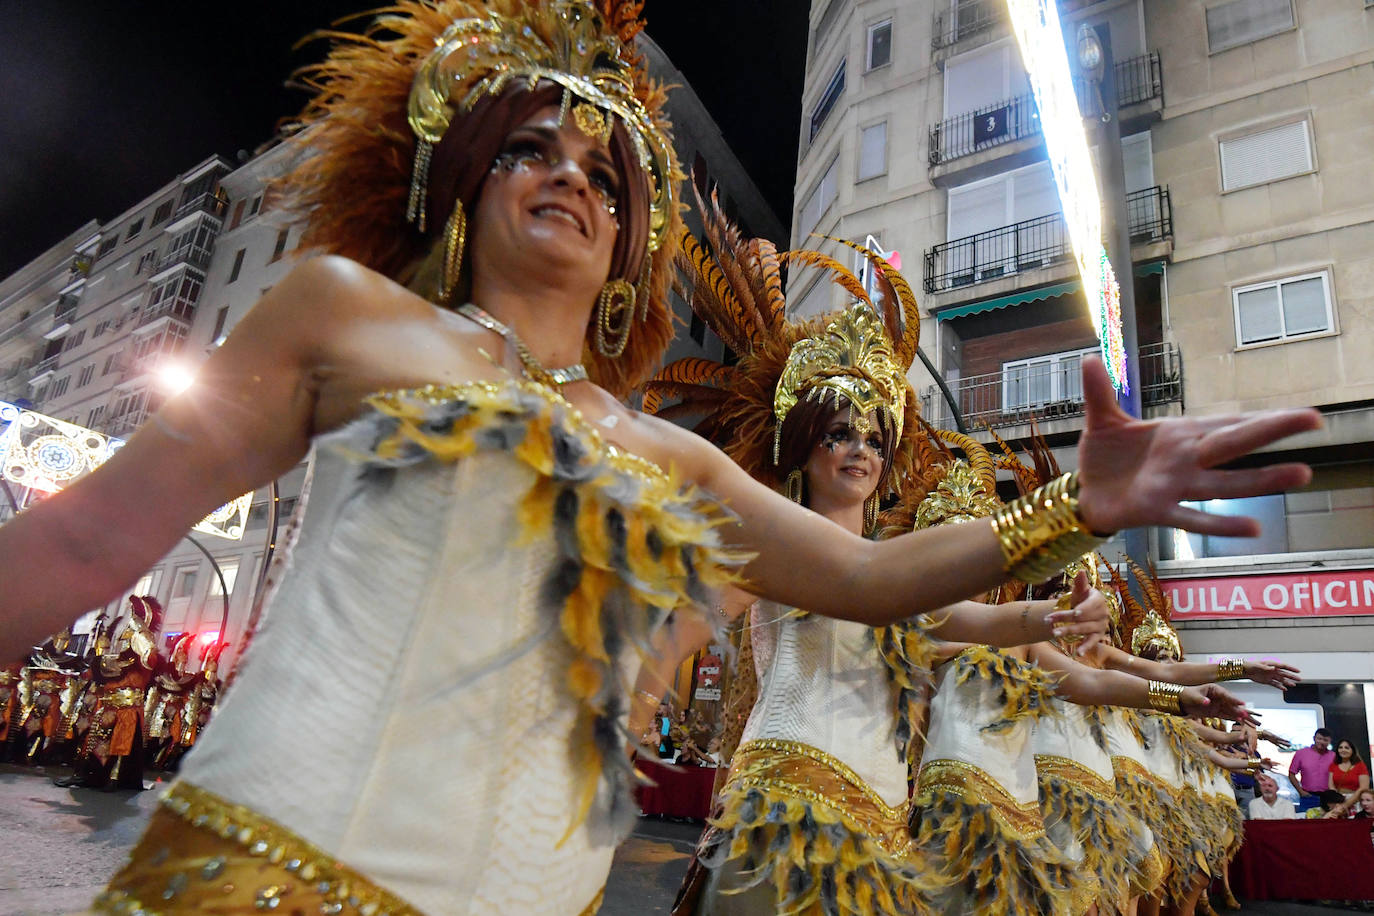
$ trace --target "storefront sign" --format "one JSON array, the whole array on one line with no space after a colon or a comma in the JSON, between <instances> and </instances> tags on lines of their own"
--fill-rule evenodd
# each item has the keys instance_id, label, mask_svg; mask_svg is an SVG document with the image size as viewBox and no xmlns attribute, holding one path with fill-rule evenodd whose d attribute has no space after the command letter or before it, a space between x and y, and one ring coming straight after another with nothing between
<instances>
[{"instance_id":1,"label":"storefront sign","mask_svg":"<svg viewBox=\"0 0 1374 916\"><path fill-rule=\"evenodd\" d=\"M1174 607L1174 620L1228 619L1315 616L1374 615L1374 570L1362 569L1309 573L1163 580L1162 585Z\"/></svg>"}]
</instances>

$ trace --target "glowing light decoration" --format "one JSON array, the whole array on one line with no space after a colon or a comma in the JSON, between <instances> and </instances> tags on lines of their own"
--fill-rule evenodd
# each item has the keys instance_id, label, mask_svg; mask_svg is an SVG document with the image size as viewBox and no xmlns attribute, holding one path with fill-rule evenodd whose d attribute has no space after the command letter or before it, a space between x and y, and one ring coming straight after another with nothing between
<instances>
[{"instance_id":1,"label":"glowing light decoration","mask_svg":"<svg viewBox=\"0 0 1374 916\"><path fill-rule=\"evenodd\" d=\"M90 429L28 410L6 402L0 402L0 478L27 488L56 493L100 466L125 444L124 439L112 438ZM195 531L235 540L243 538L252 499L251 491L217 509L194 527Z\"/></svg>"},{"instance_id":2,"label":"glowing light decoration","mask_svg":"<svg viewBox=\"0 0 1374 916\"><path fill-rule=\"evenodd\" d=\"M1120 287L1102 243L1102 208L1093 164L1069 67L1056 0L1007 0L1009 16L1039 111L1042 131L1094 328L1110 378L1118 391L1128 391L1120 305Z\"/></svg>"},{"instance_id":3,"label":"glowing light decoration","mask_svg":"<svg viewBox=\"0 0 1374 916\"><path fill-rule=\"evenodd\" d=\"M232 540L241 540L245 532L247 519L251 506L253 493L249 492L216 509L194 527L194 531Z\"/></svg>"},{"instance_id":4,"label":"glowing light decoration","mask_svg":"<svg viewBox=\"0 0 1374 916\"><path fill-rule=\"evenodd\" d=\"M29 488L51 493L58 491L102 464L124 444L123 440L109 438L92 430L7 403L0 402L0 475L8 481Z\"/></svg>"}]
</instances>

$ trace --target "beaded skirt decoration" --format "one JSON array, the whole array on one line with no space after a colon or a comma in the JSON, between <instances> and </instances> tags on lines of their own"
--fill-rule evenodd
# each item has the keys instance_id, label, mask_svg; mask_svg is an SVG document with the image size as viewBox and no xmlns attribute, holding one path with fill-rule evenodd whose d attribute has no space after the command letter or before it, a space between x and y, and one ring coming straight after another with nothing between
<instances>
[{"instance_id":1,"label":"beaded skirt decoration","mask_svg":"<svg viewBox=\"0 0 1374 916\"><path fill-rule=\"evenodd\" d=\"M421 911L273 821L188 783L179 782L167 793L126 863L95 901L90 911L101 916L168 916L206 912L235 916L271 912L328 916L426 916ZM578 916L594 916L601 905L603 890Z\"/></svg>"},{"instance_id":2,"label":"beaded skirt decoration","mask_svg":"<svg viewBox=\"0 0 1374 916\"><path fill-rule=\"evenodd\" d=\"M704 866L715 870L733 861L750 886L772 883L778 912L806 916L865 916L876 913L923 914L933 912L925 903L925 876L911 856L905 808L891 808L842 761L799 742L766 739L743 743L732 758L730 774L697 856Z\"/></svg>"}]
</instances>

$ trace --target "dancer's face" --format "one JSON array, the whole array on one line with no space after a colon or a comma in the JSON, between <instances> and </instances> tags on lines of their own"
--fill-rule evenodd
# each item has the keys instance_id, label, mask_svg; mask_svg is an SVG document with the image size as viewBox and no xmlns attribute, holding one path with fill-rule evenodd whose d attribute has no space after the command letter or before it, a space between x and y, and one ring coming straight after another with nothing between
<instances>
[{"instance_id":1,"label":"dancer's face","mask_svg":"<svg viewBox=\"0 0 1374 916\"><path fill-rule=\"evenodd\" d=\"M570 115L560 127L558 106L545 107L510 133L482 188L472 231L474 268L525 263L537 270L552 268L577 287L600 288L608 276L618 228L616 209L621 180L607 145L581 132Z\"/></svg>"},{"instance_id":2,"label":"dancer's face","mask_svg":"<svg viewBox=\"0 0 1374 916\"><path fill-rule=\"evenodd\" d=\"M812 449L804 468L811 508L844 507L863 503L877 488L883 465L883 435L875 412L851 422L850 411L840 410L828 423L820 439Z\"/></svg>"}]
</instances>

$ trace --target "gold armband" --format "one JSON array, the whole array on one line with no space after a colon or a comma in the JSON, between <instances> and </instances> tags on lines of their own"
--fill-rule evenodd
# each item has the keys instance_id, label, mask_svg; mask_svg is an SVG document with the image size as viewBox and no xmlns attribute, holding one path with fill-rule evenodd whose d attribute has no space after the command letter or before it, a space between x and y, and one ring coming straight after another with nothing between
<instances>
[{"instance_id":1,"label":"gold armband","mask_svg":"<svg viewBox=\"0 0 1374 916\"><path fill-rule=\"evenodd\" d=\"M1175 715L1182 715L1181 693L1183 689L1181 685L1151 680L1147 687L1147 700L1151 708L1163 712Z\"/></svg>"},{"instance_id":2,"label":"gold armband","mask_svg":"<svg viewBox=\"0 0 1374 916\"><path fill-rule=\"evenodd\" d=\"M1218 667L1218 681L1225 681L1243 679L1245 676L1245 662L1240 659L1223 659L1217 663Z\"/></svg>"},{"instance_id":3,"label":"gold armband","mask_svg":"<svg viewBox=\"0 0 1374 916\"><path fill-rule=\"evenodd\" d=\"M1078 513L1079 474L1072 472L999 509L990 522L1002 548L1006 571L1014 578L1034 584L1044 582L1075 560L1096 549L1106 539L1093 534L1083 523Z\"/></svg>"}]
</instances>

